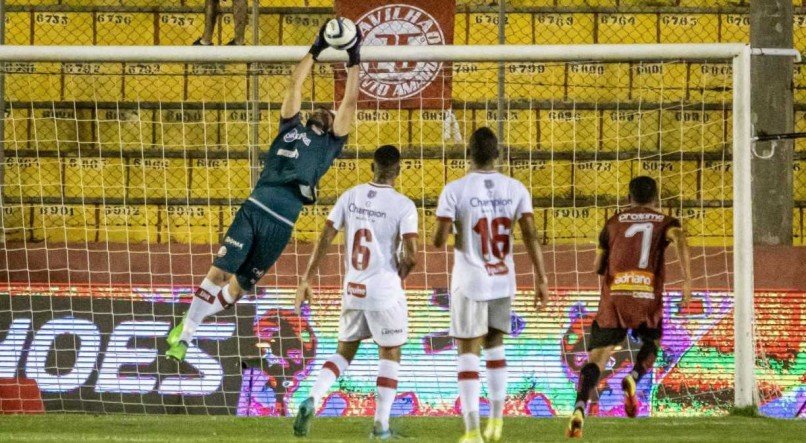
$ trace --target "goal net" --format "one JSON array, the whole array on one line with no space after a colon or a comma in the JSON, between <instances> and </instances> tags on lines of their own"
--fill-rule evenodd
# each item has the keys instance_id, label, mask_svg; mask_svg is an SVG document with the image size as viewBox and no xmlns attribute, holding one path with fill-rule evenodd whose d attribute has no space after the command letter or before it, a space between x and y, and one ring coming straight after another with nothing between
<instances>
[{"instance_id":1,"label":"goal net","mask_svg":"<svg viewBox=\"0 0 806 443\"><path fill-rule=\"evenodd\" d=\"M375 62L371 50L365 58L360 107L346 150L321 181L318 203L303 210L288 248L250 296L201 327L185 364L165 360L165 334L187 308L192 292L207 272L224 233L259 171L262 155L278 130L279 108L297 52L283 60L225 63L220 53L206 63L156 62L127 54L115 63L22 60L4 63L5 92L0 321L0 377L37 384L47 411L223 413L253 416L289 416L305 396L325 358L336 350L342 269L342 247L333 250L319 274L314 305L299 318L292 311L294 287L332 204L341 192L369 179L372 150L385 143L399 146L405 158L396 188L411 198L420 209L421 242L426 243L433 229L435 204L443 185L467 172L465 141L475 128L488 125L498 134L503 148L500 170L523 182L531 192L554 297L546 312L536 316L530 307L533 278L524 249L515 246L519 292L512 315L513 335L507 339L509 378L506 414L548 416L569 413L598 296L597 280L591 269L597 235L606 218L625 206L628 180L642 174L658 179L662 210L681 219L692 244L695 298L688 312L676 310L680 280L676 255L669 254L665 332L655 370L639 384L644 414L686 415L722 413L734 404L734 237L734 85L733 46L712 45L714 55L670 58L661 46L638 55L627 47L621 60L610 57L545 55L526 61L524 56L479 62L451 53L426 64L415 59ZM452 414L457 411L456 352L448 333L449 251L426 246L417 269L406 283L411 329L393 415ZM799 322L784 310L786 294L758 298L755 330L761 344L749 360L760 386L744 381L768 415L793 415L804 367L799 344L776 336L782 321ZM367 415L373 412L377 347L367 342L324 403L323 415ZM639 344L629 337L611 360L593 399L595 415L622 415L619 379L630 369ZM318 63L305 86L303 119L314 105L337 102L344 63ZM504 78L505 101L498 102L499 75ZM397 98L384 95L383 88L402 90ZM752 295L752 279L742 289Z\"/></svg>"}]
</instances>

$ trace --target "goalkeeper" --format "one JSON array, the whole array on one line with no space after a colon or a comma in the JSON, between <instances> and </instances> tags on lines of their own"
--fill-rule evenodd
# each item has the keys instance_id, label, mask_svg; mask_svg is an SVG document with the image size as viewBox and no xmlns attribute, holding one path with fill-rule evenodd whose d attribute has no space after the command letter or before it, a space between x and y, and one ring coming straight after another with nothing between
<instances>
[{"instance_id":1,"label":"goalkeeper","mask_svg":"<svg viewBox=\"0 0 806 443\"><path fill-rule=\"evenodd\" d=\"M289 242L294 225L303 206L316 202L316 185L345 145L357 108L361 35L348 50L347 77L344 97L336 113L326 109L316 108L303 126L300 117L303 84L319 54L328 46L324 38L324 25L309 52L299 63L291 74L289 87L282 104L279 132L269 148L260 177L251 194L238 210L209 271L199 287L183 320L169 332L167 357L180 361L184 360L189 345L199 324L206 318L232 306L245 292L250 290L273 265Z\"/></svg>"}]
</instances>

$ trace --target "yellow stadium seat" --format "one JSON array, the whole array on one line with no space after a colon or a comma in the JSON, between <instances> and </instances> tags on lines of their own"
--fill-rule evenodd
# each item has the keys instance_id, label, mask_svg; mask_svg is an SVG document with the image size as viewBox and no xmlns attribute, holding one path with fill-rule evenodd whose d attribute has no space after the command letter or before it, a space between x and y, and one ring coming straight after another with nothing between
<instances>
[{"instance_id":1,"label":"yellow stadium seat","mask_svg":"<svg viewBox=\"0 0 806 443\"><path fill-rule=\"evenodd\" d=\"M63 159L64 173L64 189L65 197L86 198L123 198L125 194L126 167L122 158L84 157L71 157Z\"/></svg>"},{"instance_id":2,"label":"yellow stadium seat","mask_svg":"<svg viewBox=\"0 0 806 443\"><path fill-rule=\"evenodd\" d=\"M33 44L38 45L92 45L94 42L93 29L93 14L88 12L34 12L34 21Z\"/></svg>"},{"instance_id":3,"label":"yellow stadium seat","mask_svg":"<svg viewBox=\"0 0 806 443\"><path fill-rule=\"evenodd\" d=\"M224 45L233 40L235 36L234 27L235 20L233 15L230 11L229 13L223 13L220 17L219 25L216 29L213 43ZM276 32L272 33L269 27L278 25L277 16L270 15L265 18L259 16L259 30L267 30L267 35L261 39L260 44L277 45L276 36ZM251 25L251 14L252 10L248 7L247 23L244 30L244 41L245 45L252 45L254 39L253 34L253 28ZM271 40L274 36L274 41Z\"/></svg>"},{"instance_id":4,"label":"yellow stadium seat","mask_svg":"<svg viewBox=\"0 0 806 443\"><path fill-rule=\"evenodd\" d=\"M301 7L308 6L306 4L307 0L258 0L261 7L277 8L278 7Z\"/></svg>"},{"instance_id":5,"label":"yellow stadium seat","mask_svg":"<svg viewBox=\"0 0 806 443\"><path fill-rule=\"evenodd\" d=\"M803 226L806 226L806 222L804 222L804 208L793 208L793 245L799 246L806 244L806 228Z\"/></svg>"},{"instance_id":6,"label":"yellow stadium seat","mask_svg":"<svg viewBox=\"0 0 806 443\"><path fill-rule=\"evenodd\" d=\"M512 160L511 165L512 177L522 182L530 191L534 198L566 198L571 196L572 184L572 169L571 162L559 160Z\"/></svg>"},{"instance_id":7,"label":"yellow stadium seat","mask_svg":"<svg viewBox=\"0 0 806 443\"><path fill-rule=\"evenodd\" d=\"M335 85L333 65L324 63L320 63L315 65L312 70L313 80L313 100L318 102L329 103L334 102Z\"/></svg>"},{"instance_id":8,"label":"yellow stadium seat","mask_svg":"<svg viewBox=\"0 0 806 443\"><path fill-rule=\"evenodd\" d=\"M280 43L281 16L276 14L261 13L259 17L259 40L261 45L279 45ZM246 44L251 44L252 38L254 37L250 37ZM251 25L247 24L247 30Z\"/></svg>"},{"instance_id":9,"label":"yellow stadium seat","mask_svg":"<svg viewBox=\"0 0 806 443\"><path fill-rule=\"evenodd\" d=\"M453 45L466 45L468 40L468 34L469 30L468 25L468 13L462 13L456 12L454 20L454 28Z\"/></svg>"},{"instance_id":10,"label":"yellow stadium seat","mask_svg":"<svg viewBox=\"0 0 806 443\"><path fill-rule=\"evenodd\" d=\"M726 140L726 136L730 134L731 126L730 116L722 111L709 111L688 110L684 111L662 111L661 121L662 127L661 140L663 152L722 152Z\"/></svg>"},{"instance_id":11,"label":"yellow stadium seat","mask_svg":"<svg viewBox=\"0 0 806 443\"><path fill-rule=\"evenodd\" d=\"M721 42L731 42L750 43L750 18L748 14L722 14L720 17L720 26Z\"/></svg>"},{"instance_id":12,"label":"yellow stadium seat","mask_svg":"<svg viewBox=\"0 0 806 443\"><path fill-rule=\"evenodd\" d=\"M539 150L544 151L597 151L599 141L599 119L598 112L585 110L561 110L539 110L540 136L540 143Z\"/></svg>"},{"instance_id":13,"label":"yellow stadium seat","mask_svg":"<svg viewBox=\"0 0 806 443\"><path fill-rule=\"evenodd\" d=\"M154 15L149 13L107 12L98 12L96 15L95 25L96 29L96 44L101 45L153 45L155 36L154 29Z\"/></svg>"},{"instance_id":14,"label":"yellow stadium seat","mask_svg":"<svg viewBox=\"0 0 806 443\"><path fill-rule=\"evenodd\" d=\"M800 111L795 111L795 121L794 126L796 132L806 132L806 112ZM803 152L806 151L806 140L800 139L795 141L795 151Z\"/></svg>"},{"instance_id":15,"label":"yellow stadium seat","mask_svg":"<svg viewBox=\"0 0 806 443\"><path fill-rule=\"evenodd\" d=\"M5 72L5 95L9 101L61 101L61 65L56 63L41 63L13 62L5 64L3 72Z\"/></svg>"},{"instance_id":16,"label":"yellow stadium seat","mask_svg":"<svg viewBox=\"0 0 806 443\"><path fill-rule=\"evenodd\" d=\"M465 176L470 167L470 160L464 159L451 159L444 161L445 165L446 183L448 183L459 179Z\"/></svg>"},{"instance_id":17,"label":"yellow stadium seat","mask_svg":"<svg viewBox=\"0 0 806 443\"><path fill-rule=\"evenodd\" d=\"M475 101L494 100L497 96L498 69L494 64L488 63L456 62L452 64L452 93L454 100L467 101Z\"/></svg>"},{"instance_id":18,"label":"yellow stadium seat","mask_svg":"<svg viewBox=\"0 0 806 443\"><path fill-rule=\"evenodd\" d=\"M96 241L98 232L97 225L96 208L92 205L39 205L34 209L33 236L33 241L45 241L49 243L83 243Z\"/></svg>"},{"instance_id":19,"label":"yellow stadium seat","mask_svg":"<svg viewBox=\"0 0 806 443\"><path fill-rule=\"evenodd\" d=\"M631 84L632 101L653 103L660 102L678 102L685 99L687 91L688 66L683 63L635 63L631 65L632 86Z\"/></svg>"},{"instance_id":20,"label":"yellow stadium seat","mask_svg":"<svg viewBox=\"0 0 806 443\"><path fill-rule=\"evenodd\" d=\"M294 66L286 63L278 63L276 64L257 64L257 71L259 75L258 82L261 100L281 104L288 88L289 80L290 75ZM305 81L302 89L303 101L310 101L313 96L313 82L312 77L308 77ZM314 67L315 70L323 64L316 64Z\"/></svg>"},{"instance_id":21,"label":"yellow stadium seat","mask_svg":"<svg viewBox=\"0 0 806 443\"><path fill-rule=\"evenodd\" d=\"M5 109L4 120L4 147L7 152L17 150L28 149L30 136L28 131L30 120L30 114L29 109L14 107L7 105Z\"/></svg>"},{"instance_id":22,"label":"yellow stadium seat","mask_svg":"<svg viewBox=\"0 0 806 443\"><path fill-rule=\"evenodd\" d=\"M218 111L212 110L190 109L174 109L170 110L155 111L157 122L155 129L157 143L167 150L193 150L197 151L214 150L222 150L218 140Z\"/></svg>"},{"instance_id":23,"label":"yellow stadium seat","mask_svg":"<svg viewBox=\"0 0 806 443\"><path fill-rule=\"evenodd\" d=\"M158 45L189 45L202 35L204 26L204 14L198 13L160 13L158 17Z\"/></svg>"},{"instance_id":24,"label":"yellow stadium seat","mask_svg":"<svg viewBox=\"0 0 806 443\"><path fill-rule=\"evenodd\" d=\"M107 204L101 206L99 217L99 241L103 242L133 244L138 243L159 243L160 214L157 206L148 206L134 205L120 206Z\"/></svg>"},{"instance_id":25,"label":"yellow stadium seat","mask_svg":"<svg viewBox=\"0 0 806 443\"><path fill-rule=\"evenodd\" d=\"M616 152L630 151L657 152L659 148L659 136L660 112L656 110L642 110L608 110L602 111L602 126L601 147L603 151Z\"/></svg>"},{"instance_id":26,"label":"yellow stadium seat","mask_svg":"<svg viewBox=\"0 0 806 443\"><path fill-rule=\"evenodd\" d=\"M499 142L515 150L530 151L537 143L537 125L536 112L528 109L510 109L503 112L503 126L504 132L498 135ZM476 127L486 126L491 128L497 132L499 117L498 112L493 109L475 111Z\"/></svg>"},{"instance_id":27,"label":"yellow stadium seat","mask_svg":"<svg viewBox=\"0 0 806 443\"><path fill-rule=\"evenodd\" d=\"M717 14L661 14L659 26L660 32L660 43L710 43L719 41L719 19Z\"/></svg>"},{"instance_id":28,"label":"yellow stadium seat","mask_svg":"<svg viewBox=\"0 0 806 443\"><path fill-rule=\"evenodd\" d=\"M249 196L251 188L249 160L245 159L210 159L198 158L191 160L191 187L190 192L192 198L230 199L238 202Z\"/></svg>"},{"instance_id":29,"label":"yellow stadium seat","mask_svg":"<svg viewBox=\"0 0 806 443\"><path fill-rule=\"evenodd\" d=\"M556 0L556 6L561 7L610 7L612 8L618 5L618 1L620 1L623 6L629 0ZM514 0L517 2L534 3L534 6L554 6L555 4L550 0ZM655 2L664 0L650 0Z\"/></svg>"},{"instance_id":30,"label":"yellow stadium seat","mask_svg":"<svg viewBox=\"0 0 806 443\"><path fill-rule=\"evenodd\" d=\"M223 145L218 148L231 152L247 152L250 147L251 133L250 116L252 109L229 109L220 111L220 117L219 132ZM266 145L259 145L261 149L266 149Z\"/></svg>"},{"instance_id":31,"label":"yellow stadium seat","mask_svg":"<svg viewBox=\"0 0 806 443\"><path fill-rule=\"evenodd\" d=\"M58 158L48 157L14 157L10 156L5 158L4 165L4 179L3 196L13 199L19 199L27 197L39 198L44 197L62 197L62 192L61 188L62 182L61 166Z\"/></svg>"},{"instance_id":32,"label":"yellow stadium seat","mask_svg":"<svg viewBox=\"0 0 806 443\"><path fill-rule=\"evenodd\" d=\"M124 66L125 82L125 99L129 101L179 102L185 98L185 86L184 66L180 64L136 63L129 63Z\"/></svg>"},{"instance_id":33,"label":"yellow stadium seat","mask_svg":"<svg viewBox=\"0 0 806 443\"><path fill-rule=\"evenodd\" d=\"M280 118L279 106L273 107L270 105L270 109L260 109L260 116L259 127L258 131L259 135L258 146L260 146L262 151L267 151L274 138L279 130ZM307 118L307 112L304 111L300 114L304 122Z\"/></svg>"},{"instance_id":34,"label":"yellow stadium seat","mask_svg":"<svg viewBox=\"0 0 806 443\"><path fill-rule=\"evenodd\" d=\"M681 220L683 228L687 233L689 245L694 247L707 246L723 246L732 244L732 224L733 216L732 209L728 208L682 208L678 207L671 210L671 215Z\"/></svg>"},{"instance_id":35,"label":"yellow stadium seat","mask_svg":"<svg viewBox=\"0 0 806 443\"><path fill-rule=\"evenodd\" d=\"M794 84L794 89L793 93L795 102L800 103L806 102L806 66L802 64L796 64L794 67L794 76L793 80Z\"/></svg>"},{"instance_id":36,"label":"yellow stadium seat","mask_svg":"<svg viewBox=\"0 0 806 443\"><path fill-rule=\"evenodd\" d=\"M536 44L589 44L594 43L594 30L595 26L593 14L542 13L538 13L534 15L534 40Z\"/></svg>"},{"instance_id":37,"label":"yellow stadium seat","mask_svg":"<svg viewBox=\"0 0 806 443\"><path fill-rule=\"evenodd\" d=\"M31 127L33 143L31 143L31 148L41 150L55 150L64 151L77 149L80 143L93 143L92 130L91 110L85 109L76 109L72 108L40 109L34 109Z\"/></svg>"},{"instance_id":38,"label":"yellow stadium seat","mask_svg":"<svg viewBox=\"0 0 806 443\"><path fill-rule=\"evenodd\" d=\"M245 65L222 63L206 63L202 64L188 64L187 97L188 101L207 102L215 102L226 101L243 102L248 99L246 69Z\"/></svg>"},{"instance_id":39,"label":"yellow stadium seat","mask_svg":"<svg viewBox=\"0 0 806 443\"><path fill-rule=\"evenodd\" d=\"M720 160L708 160L703 163L701 174L701 198L704 200L713 200L720 201L731 200L733 193L733 175L731 162Z\"/></svg>"},{"instance_id":40,"label":"yellow stadium seat","mask_svg":"<svg viewBox=\"0 0 806 443\"><path fill-rule=\"evenodd\" d=\"M363 150L371 152L379 146L387 144L402 146L409 143L409 133L408 122L401 119L401 113L406 113L406 111L380 109L376 110L363 110L359 109L356 114L356 119L350 135L349 144Z\"/></svg>"},{"instance_id":41,"label":"yellow stadium seat","mask_svg":"<svg viewBox=\"0 0 806 443\"><path fill-rule=\"evenodd\" d=\"M319 196L323 198L327 197L336 198L352 187L360 183L372 180L371 160L363 159L340 159L335 161L326 174L321 179L319 185Z\"/></svg>"},{"instance_id":42,"label":"yellow stadium seat","mask_svg":"<svg viewBox=\"0 0 806 443\"><path fill-rule=\"evenodd\" d=\"M806 52L806 15L797 14L794 16L793 33L794 47L800 51L801 53Z\"/></svg>"},{"instance_id":43,"label":"yellow stadium seat","mask_svg":"<svg viewBox=\"0 0 806 443\"><path fill-rule=\"evenodd\" d=\"M689 200L693 200L697 199L698 186L698 162L694 161L678 161L664 160L660 161L655 159L649 160L643 159L636 161L635 167L635 176L642 175L651 176L657 180L660 189L661 199Z\"/></svg>"},{"instance_id":44,"label":"yellow stadium seat","mask_svg":"<svg viewBox=\"0 0 806 443\"><path fill-rule=\"evenodd\" d=\"M552 101L562 101L565 97L566 82L565 75L565 64L555 63L520 62L507 64L505 73L507 97L511 99L526 99Z\"/></svg>"},{"instance_id":45,"label":"yellow stadium seat","mask_svg":"<svg viewBox=\"0 0 806 443\"><path fill-rule=\"evenodd\" d=\"M216 206L184 206L176 205L166 207L167 220L166 227L166 234L169 242L175 243L192 244L219 244L218 234L220 222L220 207Z\"/></svg>"},{"instance_id":46,"label":"yellow stadium seat","mask_svg":"<svg viewBox=\"0 0 806 443\"><path fill-rule=\"evenodd\" d=\"M292 45L310 45L313 41L320 27L328 21L331 17L327 15L313 14L288 14L281 17L281 34L282 39L280 44L285 46Z\"/></svg>"},{"instance_id":47,"label":"yellow stadium seat","mask_svg":"<svg viewBox=\"0 0 806 443\"><path fill-rule=\"evenodd\" d=\"M186 198L188 194L188 170L186 160L173 158L133 158L129 160L128 187L128 197L135 199L148 199L150 203L157 203L161 200L168 198Z\"/></svg>"},{"instance_id":48,"label":"yellow stadium seat","mask_svg":"<svg viewBox=\"0 0 806 443\"><path fill-rule=\"evenodd\" d=\"M295 225L293 237L296 241L307 243L315 243L323 227L331 209L330 206L315 205L311 206L304 206Z\"/></svg>"},{"instance_id":49,"label":"yellow stadium seat","mask_svg":"<svg viewBox=\"0 0 806 443\"><path fill-rule=\"evenodd\" d=\"M585 197L595 197L599 198L606 197L623 199L628 195L628 184L632 177L632 166L630 161L606 161L579 161L574 163L574 186L573 191L576 196Z\"/></svg>"},{"instance_id":50,"label":"yellow stadium seat","mask_svg":"<svg viewBox=\"0 0 806 443\"><path fill-rule=\"evenodd\" d=\"M96 109L95 129L98 145L104 153L145 152L154 148L153 131L153 111L148 109Z\"/></svg>"},{"instance_id":51,"label":"yellow stadium seat","mask_svg":"<svg viewBox=\"0 0 806 443\"><path fill-rule=\"evenodd\" d=\"M442 160L428 159L405 159L401 161L401 174L397 181L397 189L401 192L417 202L423 199L437 199L445 183L445 167Z\"/></svg>"},{"instance_id":52,"label":"yellow stadium seat","mask_svg":"<svg viewBox=\"0 0 806 443\"><path fill-rule=\"evenodd\" d=\"M626 43L637 44L657 43L657 16L653 14L614 14L604 13L598 15L597 38L597 43L608 44Z\"/></svg>"},{"instance_id":53,"label":"yellow stadium seat","mask_svg":"<svg viewBox=\"0 0 806 443\"><path fill-rule=\"evenodd\" d=\"M5 37L4 44L11 45L27 45L31 44L31 29L30 25L31 21L31 17L29 13L25 12L5 12Z\"/></svg>"},{"instance_id":54,"label":"yellow stadium seat","mask_svg":"<svg viewBox=\"0 0 806 443\"><path fill-rule=\"evenodd\" d=\"M468 16L467 34L462 44L477 45L495 45L499 44L499 17L497 13L470 13ZM506 44L533 44L532 18L530 14L516 13L506 13L505 33Z\"/></svg>"},{"instance_id":55,"label":"yellow stadium seat","mask_svg":"<svg viewBox=\"0 0 806 443\"><path fill-rule=\"evenodd\" d=\"M732 102L733 69L731 64L702 64L696 63L690 65L690 78L689 83L690 99L695 102L718 103Z\"/></svg>"},{"instance_id":56,"label":"yellow stadium seat","mask_svg":"<svg viewBox=\"0 0 806 443\"><path fill-rule=\"evenodd\" d=\"M308 7L333 7L334 3L334 0L305 0Z\"/></svg>"},{"instance_id":57,"label":"yellow stadium seat","mask_svg":"<svg viewBox=\"0 0 806 443\"><path fill-rule=\"evenodd\" d=\"M568 101L576 101L597 103L618 101L619 102L628 100L630 95L630 70L628 64L599 63L568 63L568 84L567 97Z\"/></svg>"},{"instance_id":58,"label":"yellow stadium seat","mask_svg":"<svg viewBox=\"0 0 806 443\"><path fill-rule=\"evenodd\" d=\"M85 101L120 101L123 97L122 65L115 63L64 63L62 69L64 73L64 100Z\"/></svg>"},{"instance_id":59,"label":"yellow stadium seat","mask_svg":"<svg viewBox=\"0 0 806 443\"><path fill-rule=\"evenodd\" d=\"M411 143L413 147L429 146L450 146L459 140L463 140L473 131L473 111L453 110L437 110L422 109L410 111L411 137Z\"/></svg>"},{"instance_id":60,"label":"yellow stadium seat","mask_svg":"<svg viewBox=\"0 0 806 443\"><path fill-rule=\"evenodd\" d=\"M793 183L794 187L793 198L800 201L806 201L806 160L795 160L793 166Z\"/></svg>"},{"instance_id":61,"label":"yellow stadium seat","mask_svg":"<svg viewBox=\"0 0 806 443\"><path fill-rule=\"evenodd\" d=\"M596 243L600 231L605 221L605 209L589 207L564 207L548 209L546 229L547 242L551 244L571 244L590 245L592 249Z\"/></svg>"},{"instance_id":62,"label":"yellow stadium seat","mask_svg":"<svg viewBox=\"0 0 806 443\"><path fill-rule=\"evenodd\" d=\"M3 217L2 220L2 229L0 229L0 241L22 241L31 239L33 218L30 206L19 204L12 204L4 203L2 210Z\"/></svg>"}]
</instances>

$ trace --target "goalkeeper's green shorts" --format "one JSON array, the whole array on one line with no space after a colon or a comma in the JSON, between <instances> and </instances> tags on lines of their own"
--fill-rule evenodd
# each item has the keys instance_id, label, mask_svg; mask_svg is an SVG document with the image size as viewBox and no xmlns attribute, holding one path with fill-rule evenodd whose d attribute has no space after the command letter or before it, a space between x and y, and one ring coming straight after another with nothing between
<instances>
[{"instance_id":1,"label":"goalkeeper's green shorts","mask_svg":"<svg viewBox=\"0 0 806 443\"><path fill-rule=\"evenodd\" d=\"M236 213L214 261L213 265L227 272L235 275L240 286L246 291L250 291L260 279L275 263L290 240L293 227L273 216L252 202L247 200Z\"/></svg>"}]
</instances>

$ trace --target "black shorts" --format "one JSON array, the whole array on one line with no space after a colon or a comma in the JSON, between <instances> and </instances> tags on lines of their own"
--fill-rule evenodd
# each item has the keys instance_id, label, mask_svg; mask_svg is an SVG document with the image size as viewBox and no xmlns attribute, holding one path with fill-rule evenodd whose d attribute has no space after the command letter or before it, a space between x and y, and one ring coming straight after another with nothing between
<instances>
[{"instance_id":1,"label":"black shorts","mask_svg":"<svg viewBox=\"0 0 806 443\"><path fill-rule=\"evenodd\" d=\"M292 227L276 218L247 200L237 212L226 234L213 265L227 272L235 275L240 286L246 291L250 291L260 279L275 263L290 240L292 232Z\"/></svg>"},{"instance_id":2,"label":"black shorts","mask_svg":"<svg viewBox=\"0 0 806 443\"><path fill-rule=\"evenodd\" d=\"M603 328L599 327L598 322L594 320L591 330L590 338L587 348L589 352L595 349L604 347L620 345L626 337L628 330L623 328ZM662 326L658 328L648 328L645 323L632 330L632 335L640 339L642 342L659 340L662 335Z\"/></svg>"}]
</instances>

